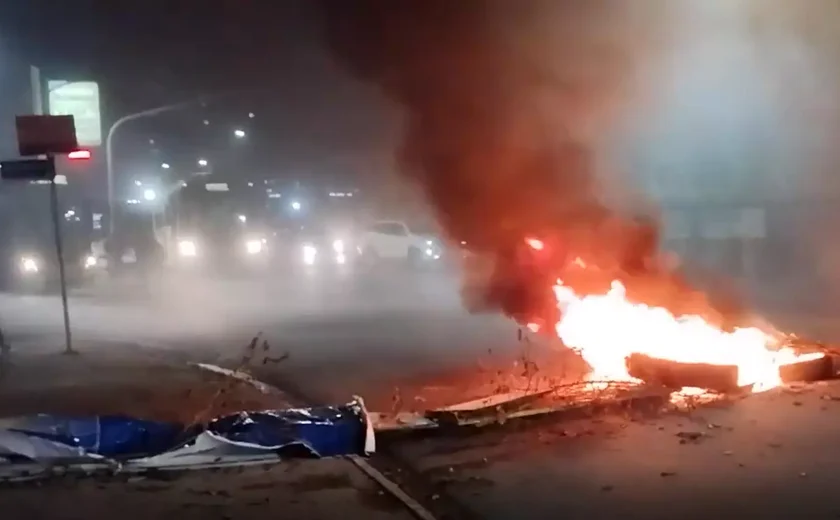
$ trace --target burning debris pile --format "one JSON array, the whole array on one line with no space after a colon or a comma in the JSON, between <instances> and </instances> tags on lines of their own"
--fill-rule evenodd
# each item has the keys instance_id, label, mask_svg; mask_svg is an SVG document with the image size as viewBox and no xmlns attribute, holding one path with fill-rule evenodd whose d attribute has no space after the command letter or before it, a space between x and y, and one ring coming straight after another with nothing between
<instances>
[{"instance_id":1,"label":"burning debris pile","mask_svg":"<svg viewBox=\"0 0 840 520\"><path fill-rule=\"evenodd\" d=\"M374 84L407 111L406 131L400 153L402 172L422 189L452 243L467 243L473 255L492 265L492 274L472 289L486 309L498 309L533 330L553 332L591 366L590 380L647 381L675 388L696 386L719 391L748 388L758 392L779 385L800 363L818 363L817 372L831 363L821 353L800 355L771 333L743 326L740 306L713 304L692 288L659 255L659 226L656 218L629 215L606 204L606 194L622 190L613 173L608 186L598 168L598 146L626 110L640 105L647 68L667 45L666 4L619 2L480 2L366 0L354 2L323 2L328 41L336 58L359 78Z\"/></svg>"},{"instance_id":2,"label":"burning debris pile","mask_svg":"<svg viewBox=\"0 0 840 520\"><path fill-rule=\"evenodd\" d=\"M602 294L581 295L558 279L554 291L561 316L554 326L557 335L567 346L576 350L592 369L590 376L593 380L642 381L663 385L678 390L688 386L721 392L744 391L765 391L787 382L824 379L834 374L832 359L821 352L801 353L791 347L784 338L753 327L737 328L728 332L697 315L676 316L667 309L630 301L621 282L613 281L609 290Z\"/></svg>"}]
</instances>

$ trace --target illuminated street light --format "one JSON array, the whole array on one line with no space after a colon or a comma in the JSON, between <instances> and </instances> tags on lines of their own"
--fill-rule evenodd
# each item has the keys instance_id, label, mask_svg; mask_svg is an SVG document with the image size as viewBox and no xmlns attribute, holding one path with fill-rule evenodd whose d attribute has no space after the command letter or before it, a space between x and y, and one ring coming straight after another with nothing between
<instances>
[{"instance_id":1,"label":"illuminated street light","mask_svg":"<svg viewBox=\"0 0 840 520\"><path fill-rule=\"evenodd\" d=\"M157 196L155 190L151 189L145 189L143 193L144 200L148 201L149 202L156 200Z\"/></svg>"},{"instance_id":2,"label":"illuminated street light","mask_svg":"<svg viewBox=\"0 0 840 520\"><path fill-rule=\"evenodd\" d=\"M301 203L297 201L293 201L290 205L292 210L297 211L299 211L301 208Z\"/></svg>"},{"instance_id":3,"label":"illuminated street light","mask_svg":"<svg viewBox=\"0 0 840 520\"><path fill-rule=\"evenodd\" d=\"M170 164L164 162L164 163L161 164L161 168L164 169L170 169Z\"/></svg>"},{"instance_id":4,"label":"illuminated street light","mask_svg":"<svg viewBox=\"0 0 840 520\"><path fill-rule=\"evenodd\" d=\"M241 139L246 137L246 134L244 130L240 129L237 129L233 131L236 138Z\"/></svg>"},{"instance_id":5,"label":"illuminated street light","mask_svg":"<svg viewBox=\"0 0 840 520\"><path fill-rule=\"evenodd\" d=\"M197 161L199 166L201 167L205 167L208 165L208 161L207 160L202 158Z\"/></svg>"},{"instance_id":6,"label":"illuminated street light","mask_svg":"<svg viewBox=\"0 0 840 520\"><path fill-rule=\"evenodd\" d=\"M210 121L206 119L202 121L204 126L209 126L210 122Z\"/></svg>"},{"instance_id":7,"label":"illuminated street light","mask_svg":"<svg viewBox=\"0 0 840 520\"><path fill-rule=\"evenodd\" d=\"M135 186L142 186L142 182L138 180L135 180L134 182Z\"/></svg>"},{"instance_id":8,"label":"illuminated street light","mask_svg":"<svg viewBox=\"0 0 840 520\"><path fill-rule=\"evenodd\" d=\"M256 116L255 115L253 112L249 112L248 117L252 119Z\"/></svg>"}]
</instances>

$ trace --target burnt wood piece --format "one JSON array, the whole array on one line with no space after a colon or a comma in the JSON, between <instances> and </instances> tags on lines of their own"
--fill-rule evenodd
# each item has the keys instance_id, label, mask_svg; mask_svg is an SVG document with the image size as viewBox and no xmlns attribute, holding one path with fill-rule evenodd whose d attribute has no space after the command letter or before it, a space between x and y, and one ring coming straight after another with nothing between
<instances>
[{"instance_id":1,"label":"burnt wood piece","mask_svg":"<svg viewBox=\"0 0 840 520\"><path fill-rule=\"evenodd\" d=\"M825 355L819 358L781 366L779 370L782 383L809 382L813 382L835 378L836 373L832 356Z\"/></svg>"},{"instance_id":2,"label":"burnt wood piece","mask_svg":"<svg viewBox=\"0 0 840 520\"><path fill-rule=\"evenodd\" d=\"M718 365L695 363L685 363L655 358L641 354L632 354L626 358L626 365L630 375L649 384L658 385L673 389L677 389L685 387L696 387L724 393L739 391L738 380L739 373L737 365Z\"/></svg>"}]
</instances>

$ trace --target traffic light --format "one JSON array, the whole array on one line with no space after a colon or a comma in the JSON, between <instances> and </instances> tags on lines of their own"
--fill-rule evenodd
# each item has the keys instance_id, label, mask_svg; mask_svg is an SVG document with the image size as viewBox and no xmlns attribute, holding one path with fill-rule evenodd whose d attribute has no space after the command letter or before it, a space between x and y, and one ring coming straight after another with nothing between
<instances>
[{"instance_id":1,"label":"traffic light","mask_svg":"<svg viewBox=\"0 0 840 520\"><path fill-rule=\"evenodd\" d=\"M70 152L67 156L69 160L78 160L82 161L91 159L91 154L90 150L81 149Z\"/></svg>"}]
</instances>

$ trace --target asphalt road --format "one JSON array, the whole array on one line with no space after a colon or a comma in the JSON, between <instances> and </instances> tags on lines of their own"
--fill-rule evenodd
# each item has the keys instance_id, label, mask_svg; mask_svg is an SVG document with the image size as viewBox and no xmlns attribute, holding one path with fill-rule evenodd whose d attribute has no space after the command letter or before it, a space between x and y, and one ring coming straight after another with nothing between
<instances>
[{"instance_id":1,"label":"asphalt road","mask_svg":"<svg viewBox=\"0 0 840 520\"><path fill-rule=\"evenodd\" d=\"M834 441L840 434L840 389L834 384L753 397L727 408L697 411L692 414L640 419L610 417L494 432L459 438L401 442L391 447L397 455L417 470L434 489L419 498L429 504L452 500L466 518L593 518L698 519L727 514L765 518L838 518L840 502L832 498L840 456ZM133 284L110 285L74 294L70 300L75 344L85 357L104 351L153 349L188 358L240 358L251 335L262 331L274 355L289 353L288 359L269 369L273 378L293 384L321 401L341 401L360 393L378 409L389 404L394 387L421 381L432 384L446 374L474 373L478 360L494 359L503 366L523 350L512 323L494 316L470 316L461 309L455 280L448 274L380 273L363 281L288 277L260 281L234 280L200 283L168 281L148 290ZM14 352L47 353L61 349L61 308L56 296L0 296L0 320Z\"/></svg>"},{"instance_id":2,"label":"asphalt road","mask_svg":"<svg viewBox=\"0 0 840 520\"><path fill-rule=\"evenodd\" d=\"M301 389L310 398L328 402L343 402L356 393L381 406L389 403L395 387L410 379L424 380L424 376L474 368L478 360L492 358L506 364L519 350L515 325L499 316L472 316L463 311L458 293L458 279L448 273L388 271L364 277L306 276L276 276L265 279L161 280L151 289L135 282L108 283L71 294L70 309L74 345L82 353L94 353L105 349L130 351L141 347L161 350L187 358L237 363L250 339L259 332L270 345L273 357L289 356L274 368L276 377ZM56 296L0 295L0 322L14 352L54 352L63 349L61 304Z\"/></svg>"},{"instance_id":3,"label":"asphalt road","mask_svg":"<svg viewBox=\"0 0 840 520\"><path fill-rule=\"evenodd\" d=\"M471 436L458 439L431 439L399 445L396 450L436 484L435 493L453 498L463 509L462 517L493 519L642 519L651 520L729 518L789 519L794 518L830 519L840 517L840 501L836 497L840 451L836 441L840 433L840 383L832 382L795 390L781 390L739 401L727 406L695 410L691 413L641 418L607 417ZM423 497L434 504L438 498L434 495Z\"/></svg>"}]
</instances>

